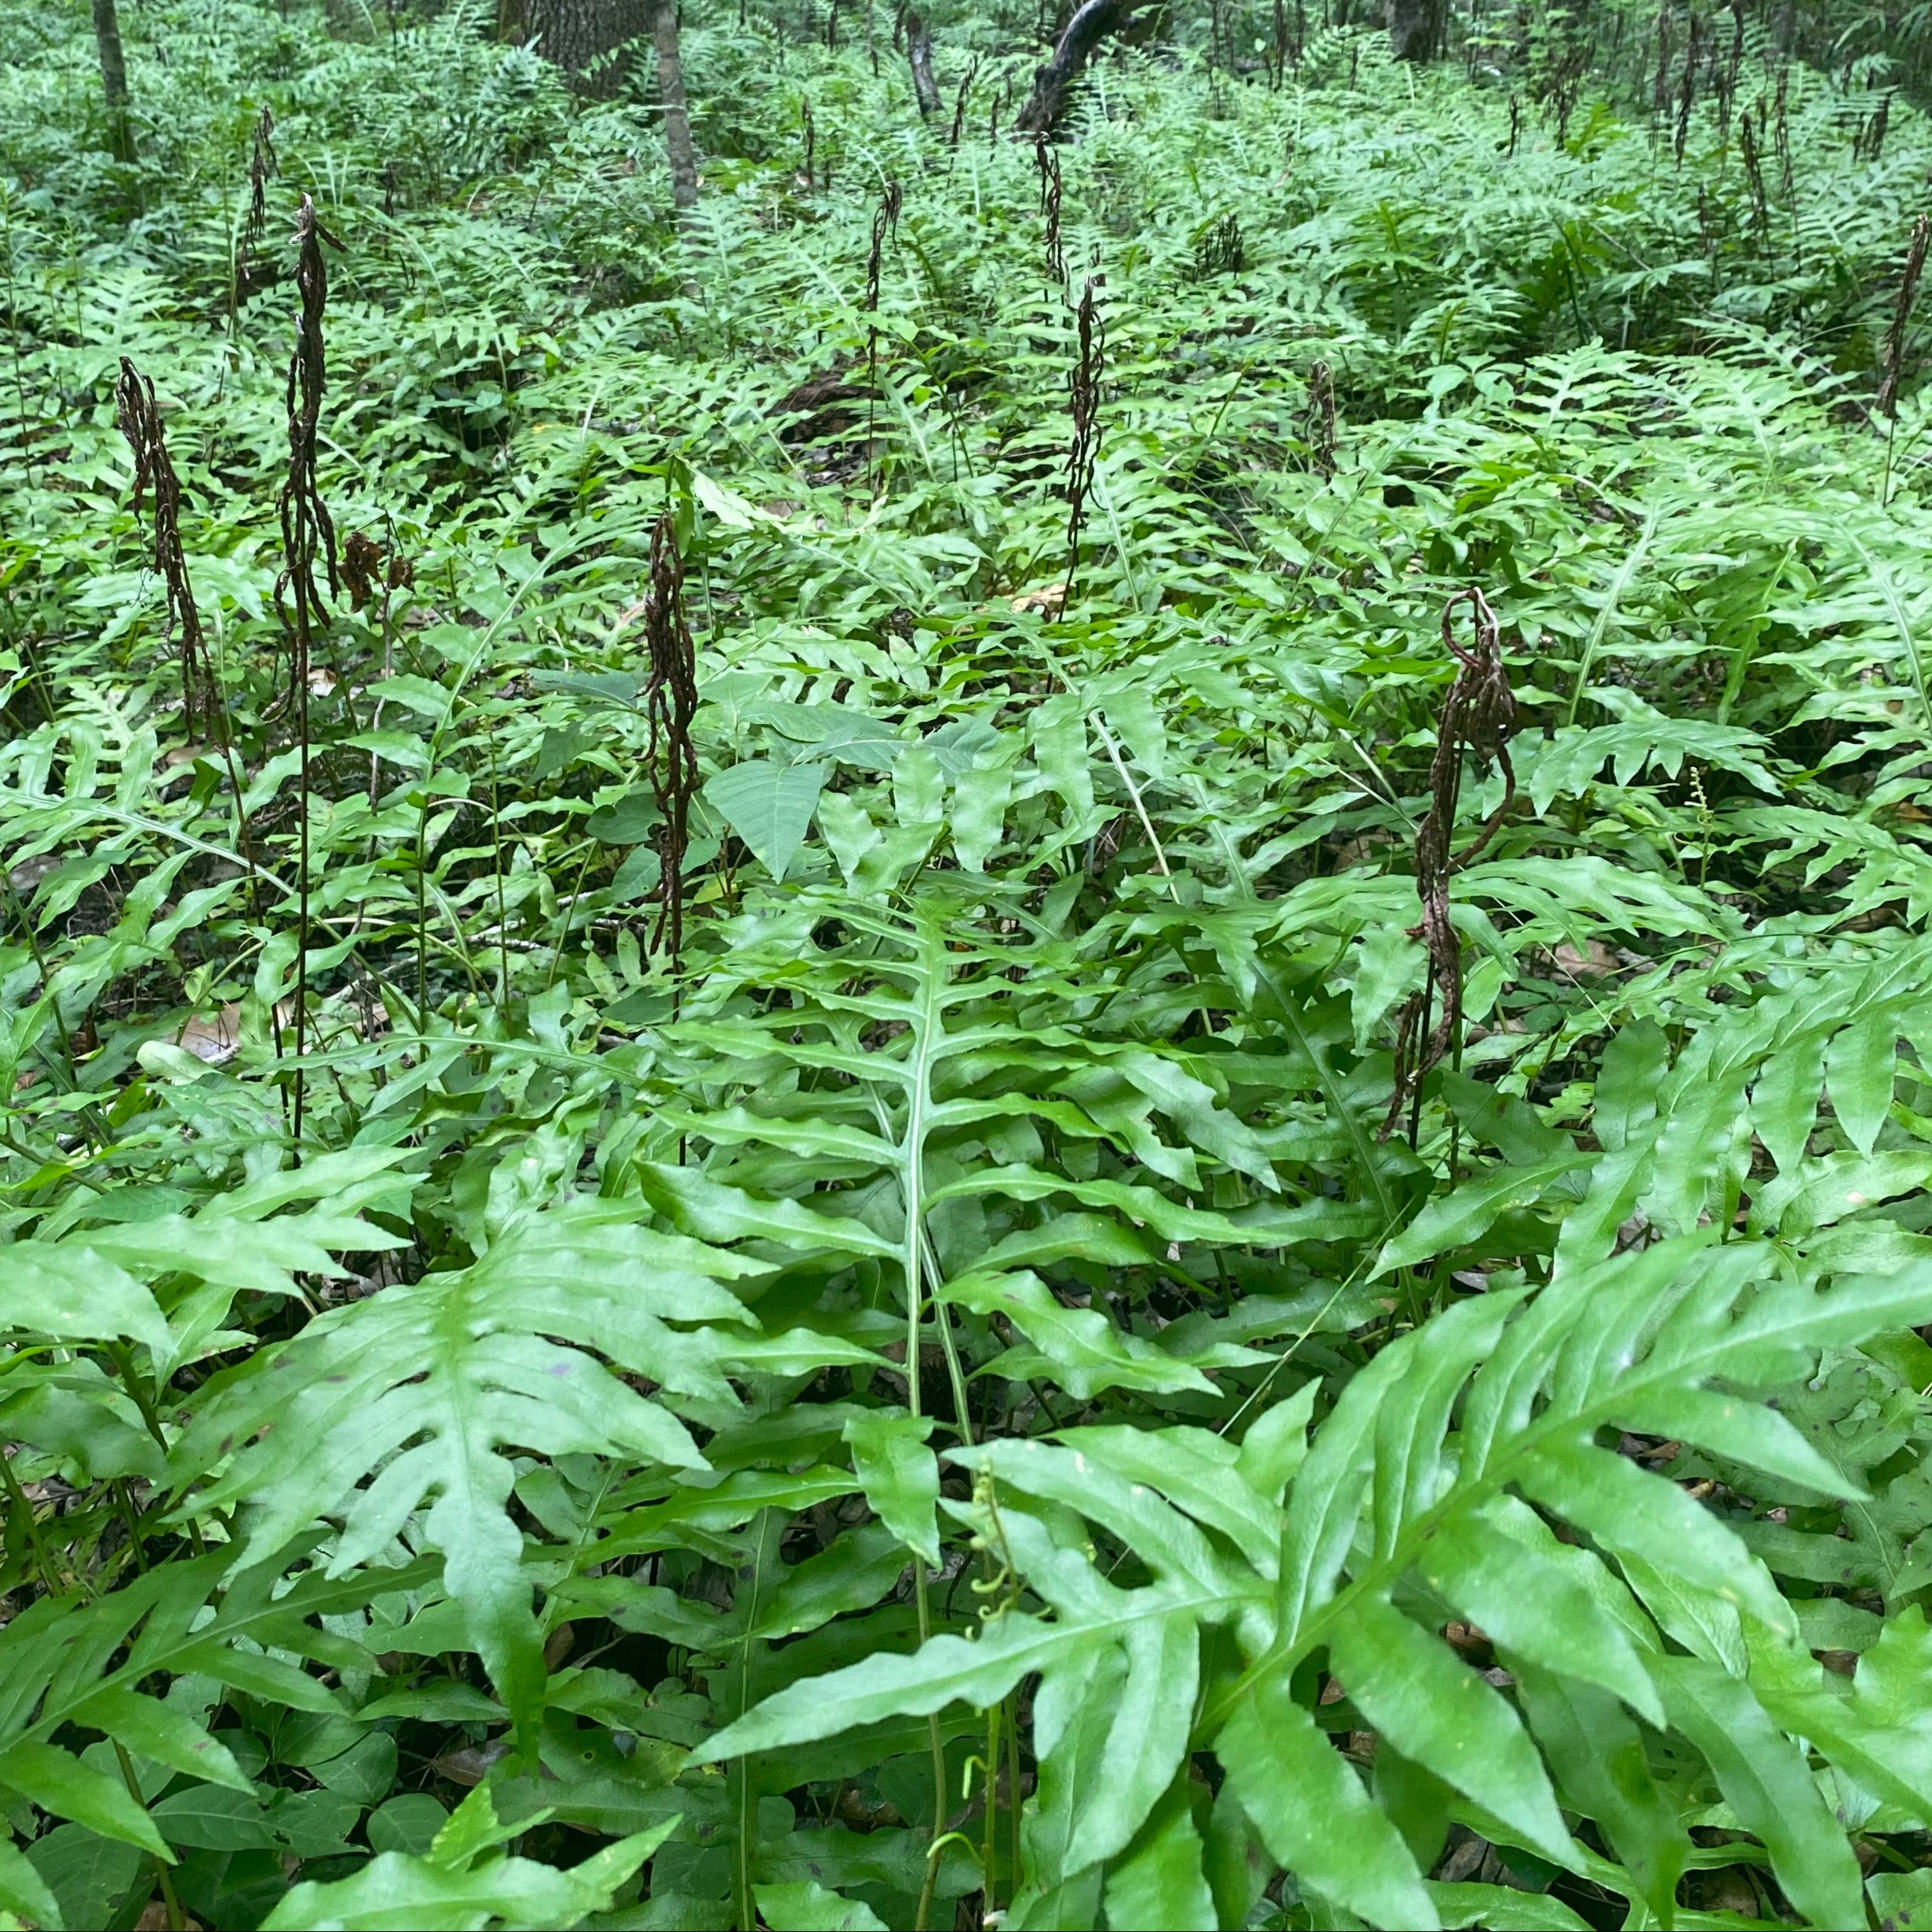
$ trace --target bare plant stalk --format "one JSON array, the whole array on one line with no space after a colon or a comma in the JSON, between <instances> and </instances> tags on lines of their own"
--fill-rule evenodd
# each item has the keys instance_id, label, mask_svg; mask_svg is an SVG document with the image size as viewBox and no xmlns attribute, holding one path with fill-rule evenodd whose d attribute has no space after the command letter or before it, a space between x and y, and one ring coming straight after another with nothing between
<instances>
[{"instance_id":1,"label":"bare plant stalk","mask_svg":"<svg viewBox=\"0 0 1932 1932\"><path fill-rule=\"evenodd\" d=\"M874 417L877 395L876 360L878 318L883 249L888 234L895 233L903 204L903 192L900 183L889 177L874 214L867 266L866 304L868 317L867 462L869 467L873 463Z\"/></svg>"},{"instance_id":2,"label":"bare plant stalk","mask_svg":"<svg viewBox=\"0 0 1932 1932\"><path fill-rule=\"evenodd\" d=\"M949 146L955 150L960 143L970 93L977 73L979 60L975 56L957 91L954 113L949 137Z\"/></svg>"},{"instance_id":3,"label":"bare plant stalk","mask_svg":"<svg viewBox=\"0 0 1932 1932\"><path fill-rule=\"evenodd\" d=\"M1104 368L1105 328L1095 303L1095 281L1088 278L1076 314L1078 334L1076 358L1069 371L1071 435L1066 475L1068 515L1069 563L1062 611L1069 611L1072 606L1086 499L1094 482L1100 440L1099 405Z\"/></svg>"},{"instance_id":4,"label":"bare plant stalk","mask_svg":"<svg viewBox=\"0 0 1932 1932\"><path fill-rule=\"evenodd\" d=\"M1310 466L1325 479L1333 477L1338 435L1337 412L1331 366L1324 360L1315 361L1309 371L1304 433L1309 453Z\"/></svg>"},{"instance_id":5,"label":"bare plant stalk","mask_svg":"<svg viewBox=\"0 0 1932 1932\"><path fill-rule=\"evenodd\" d=\"M654 529L642 622L650 668L643 697L651 729L648 752L654 794L660 816L657 841L660 864L660 910L651 942L653 950L667 949L674 976L680 964L682 939L683 862L688 844L690 801L698 786L698 766L690 734L697 704L694 646L681 601L684 570L671 512L666 510Z\"/></svg>"},{"instance_id":6,"label":"bare plant stalk","mask_svg":"<svg viewBox=\"0 0 1932 1932\"><path fill-rule=\"evenodd\" d=\"M1932 231L1932 217L1921 213L1915 221L1908 249L1891 322L1883 346L1881 382L1876 406L1888 419L1895 420L1898 389L1903 371L1904 341L1927 256L1929 231Z\"/></svg>"},{"instance_id":7,"label":"bare plant stalk","mask_svg":"<svg viewBox=\"0 0 1932 1932\"><path fill-rule=\"evenodd\" d=\"M1381 1131L1383 1139L1392 1131L1406 1103L1419 1097L1423 1081L1447 1052L1463 1018L1460 945L1449 915L1448 881L1484 849L1514 803L1516 784L1506 746L1515 725L1513 696L1501 656L1498 621L1480 588L1471 586L1450 598L1441 616L1442 641L1460 667L1444 700L1430 774L1431 801L1414 838L1416 880L1423 916L1411 935L1423 938L1429 958L1428 977L1423 990L1405 1002L1398 1020L1394 1094ZM1472 846L1457 857L1451 848L1466 751L1484 773L1493 761L1500 764L1505 781L1505 795ZM1471 606L1475 635L1472 650L1465 651L1455 639L1452 624L1457 607L1465 601ZM1432 994L1440 999L1432 1030L1429 1026Z\"/></svg>"},{"instance_id":8,"label":"bare plant stalk","mask_svg":"<svg viewBox=\"0 0 1932 1932\"><path fill-rule=\"evenodd\" d=\"M270 109L264 105L252 130L249 169L250 199L242 235L236 251L231 302L231 317L254 291L254 257L266 228L266 182L277 172L278 165L272 145L273 118Z\"/></svg>"},{"instance_id":9,"label":"bare plant stalk","mask_svg":"<svg viewBox=\"0 0 1932 1932\"><path fill-rule=\"evenodd\" d=\"M1068 277L1061 234L1061 217L1063 185L1060 161L1043 131L1035 135L1034 154L1040 183L1040 208L1045 220L1045 257L1048 275L1064 291Z\"/></svg>"},{"instance_id":10,"label":"bare plant stalk","mask_svg":"<svg viewBox=\"0 0 1932 1932\"><path fill-rule=\"evenodd\" d=\"M304 1051L307 1020L307 962L310 922L310 737L308 712L312 634L329 623L328 610L315 579L317 561L323 563L331 598L340 592L334 527L316 481L316 454L321 406L325 385L324 322L328 291L323 242L340 249L342 245L321 225L309 195L303 195L297 216L297 285L300 306L286 389L290 462L278 503L285 563L275 587L275 605L289 646L291 684L299 751L298 912L294 1047L298 1060ZM293 1081L292 1132L298 1158L303 1134L304 1076L298 1064Z\"/></svg>"},{"instance_id":11,"label":"bare plant stalk","mask_svg":"<svg viewBox=\"0 0 1932 1932\"><path fill-rule=\"evenodd\" d=\"M1690 17L1682 79L1679 94L1674 147L1674 161L1681 166L1686 146L1690 116L1697 101L1701 29L1700 17L1694 11Z\"/></svg>"},{"instance_id":12,"label":"bare plant stalk","mask_svg":"<svg viewBox=\"0 0 1932 1932\"><path fill-rule=\"evenodd\" d=\"M1761 157L1749 109L1740 118L1740 149L1744 169L1752 200L1754 222L1759 232L1761 243L1768 251L1770 226L1767 199L1763 177Z\"/></svg>"},{"instance_id":13,"label":"bare plant stalk","mask_svg":"<svg viewBox=\"0 0 1932 1932\"><path fill-rule=\"evenodd\" d=\"M200 725L220 731L204 633L189 577L178 525L181 489L168 452L152 382L124 356L115 390L117 425L129 446L134 462L132 507L138 519L149 489L153 491L153 568L165 586L170 629L178 641L184 721L191 740Z\"/></svg>"}]
</instances>

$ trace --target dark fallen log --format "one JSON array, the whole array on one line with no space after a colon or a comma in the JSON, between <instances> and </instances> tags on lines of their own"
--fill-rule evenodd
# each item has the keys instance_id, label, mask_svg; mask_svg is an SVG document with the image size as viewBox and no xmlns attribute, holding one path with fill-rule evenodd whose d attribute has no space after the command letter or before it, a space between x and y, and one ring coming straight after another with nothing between
<instances>
[{"instance_id":1,"label":"dark fallen log","mask_svg":"<svg viewBox=\"0 0 1932 1932\"><path fill-rule=\"evenodd\" d=\"M1134 17L1141 0L1084 0L1070 18L1048 61L1036 71L1030 95L1013 125L1017 134L1051 134L1063 111L1069 91L1102 39L1124 29Z\"/></svg>"}]
</instances>

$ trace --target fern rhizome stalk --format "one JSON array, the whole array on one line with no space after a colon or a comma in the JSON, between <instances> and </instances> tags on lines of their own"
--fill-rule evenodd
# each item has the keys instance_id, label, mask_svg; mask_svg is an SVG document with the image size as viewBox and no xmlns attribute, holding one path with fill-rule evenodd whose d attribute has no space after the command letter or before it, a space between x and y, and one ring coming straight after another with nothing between
<instances>
[{"instance_id":1,"label":"fern rhizome stalk","mask_svg":"<svg viewBox=\"0 0 1932 1932\"><path fill-rule=\"evenodd\" d=\"M682 868L688 844L690 803L698 784L698 766L690 734L697 705L694 646L683 607L684 568L671 512L666 510L654 528L642 619L649 667L643 699L649 722L648 762L654 795L660 816L656 843L660 864L660 909L651 941L653 949L666 951L674 982L681 963L684 888Z\"/></svg>"},{"instance_id":2,"label":"fern rhizome stalk","mask_svg":"<svg viewBox=\"0 0 1932 1932\"><path fill-rule=\"evenodd\" d=\"M300 1062L306 1038L311 891L310 842L311 743L309 712L312 636L329 623L328 611L316 580L317 565L323 565L331 598L340 593L334 527L316 481L316 451L325 377L324 323L328 291L324 242L340 250L342 245L322 226L306 192L300 202L295 233L300 306L285 392L290 459L278 504L285 563L275 587L275 603L288 645L291 694L299 754L297 922L294 1040L297 1060L292 1084L291 1131L298 1155L303 1133L304 1076Z\"/></svg>"},{"instance_id":3,"label":"fern rhizome stalk","mask_svg":"<svg viewBox=\"0 0 1932 1932\"><path fill-rule=\"evenodd\" d=\"M1515 801L1515 776L1506 746L1515 728L1515 701L1501 654L1498 621L1481 589L1472 586L1448 599L1441 616L1443 645L1460 667L1444 700L1430 774L1430 802L1414 838L1416 883L1423 917L1411 935L1423 939L1429 960L1425 987L1404 1004L1398 1020L1395 1090L1381 1132L1385 1138L1392 1131L1406 1102L1419 1100L1422 1082L1447 1053L1462 1021L1460 948L1449 913L1448 881L1484 850ZM1458 857L1451 848L1466 752L1484 774L1494 761L1504 775L1505 795L1472 844ZM1472 649L1464 651L1454 636L1454 614L1466 601L1471 608L1475 634ZM1433 1028L1429 1025L1432 1001L1437 1008Z\"/></svg>"}]
</instances>

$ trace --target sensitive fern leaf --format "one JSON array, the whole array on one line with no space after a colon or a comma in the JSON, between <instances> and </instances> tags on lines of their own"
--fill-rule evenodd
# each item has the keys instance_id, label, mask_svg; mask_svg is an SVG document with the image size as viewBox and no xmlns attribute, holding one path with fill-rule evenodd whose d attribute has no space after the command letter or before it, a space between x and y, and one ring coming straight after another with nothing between
<instances>
[{"instance_id":1,"label":"sensitive fern leaf","mask_svg":"<svg viewBox=\"0 0 1932 1932\"><path fill-rule=\"evenodd\" d=\"M1317 1661L1385 1749L1440 1780L1487 1835L1639 1897L1666 1923L1690 1847L1651 1785L1625 1709L1697 1748L1740 1820L1762 1838L1787 1897L1818 1924L1844 1923L1860 1909L1857 1861L1813 1794L1792 1731L1861 1777L1898 1702L1902 1638L1866 1694L1837 1710L1770 1575L1722 1521L1674 1484L1597 1443L1598 1432L1654 1428L1830 1494L1857 1492L1774 1408L1710 1387L1767 1386L1807 1373L1816 1352L1932 1314L1932 1272L1816 1287L1752 1241L1716 1247L1694 1236L1572 1272L1548 1287L1472 1297L1389 1346L1346 1388L1278 1506L1206 1432L1072 1429L1060 1447L1004 1441L952 1454L991 1485L974 1506L949 1505L1031 1592L971 1641L953 1636L790 1685L708 1741L701 1760L774 1749L959 1700L983 1707L1038 1672L1035 1734L1042 1784L1028 1812L1035 1867L1018 1924L1067 1924L1081 1875L1127 1854L1115 1883L1138 1897L1155 1838L1171 1860L1191 1838L1157 1808L1191 1750L1214 1749L1254 1829L1306 1888L1380 1926L1435 1926L1440 1903L1395 1823L1318 1727L1305 1663ZM1452 1620L1484 1628L1515 1680L1515 1694L1487 1681L1435 1634ZM1932 1805L1932 1770L1906 1753L1884 1787ZM1683 1611L1687 1601L1714 1603L1743 1636L1731 1652ZM1579 1845L1565 1824L1558 1799L1597 1821L1619 1863ZM1231 1632L1239 1658L1201 1641L1217 1626ZM1589 1543L1559 1540L1546 1518L1567 1521ZM1076 1773L1073 1758L1106 1764L1104 1779ZM1659 1626L1694 1655L1667 1654Z\"/></svg>"},{"instance_id":2,"label":"sensitive fern leaf","mask_svg":"<svg viewBox=\"0 0 1932 1932\"><path fill-rule=\"evenodd\" d=\"M471 1639L508 1705L522 1722L533 1721L543 1684L540 1637L521 1566L524 1536L509 1516L512 1445L549 1454L619 1454L678 1469L706 1466L685 1427L661 1404L638 1394L597 1358L678 1395L731 1402L723 1334L672 1324L749 1323L751 1317L719 1281L757 1272L756 1263L637 1224L638 1204L586 1201L517 1214L475 1263L324 1314L282 1348L263 1350L212 1387L171 1460L177 1484L200 1483L197 1507L247 1502L245 1562L257 1562L318 1518L340 1518L343 1531L332 1562L339 1574L385 1549L426 1502L423 1532L445 1555L445 1585L466 1611Z\"/></svg>"}]
</instances>

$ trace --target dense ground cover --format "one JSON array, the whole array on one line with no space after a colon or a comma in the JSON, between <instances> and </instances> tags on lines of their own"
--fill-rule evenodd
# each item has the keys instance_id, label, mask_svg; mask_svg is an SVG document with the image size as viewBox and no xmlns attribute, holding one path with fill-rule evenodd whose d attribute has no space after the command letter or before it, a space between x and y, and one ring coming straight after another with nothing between
<instances>
[{"instance_id":1,"label":"dense ground cover","mask_svg":"<svg viewBox=\"0 0 1932 1932\"><path fill-rule=\"evenodd\" d=\"M1923 407L1902 278L1932 156L1924 122L1866 83L1777 65L1755 18L1657 113L1581 74L1562 18L1470 73L1395 67L1378 33L1317 32L1279 88L1171 49L1110 56L1051 149L1000 135L1029 64L995 22L940 23L945 112L922 125L880 17L880 64L694 9L685 35L703 193L675 231L648 85L589 106L462 9L332 41L318 12L211 1L127 8L136 159L107 152L83 21L51 4L0 17L1 451L0 1401L6 1424L0 1903L35 1924L366 1924L909 1925L1721 1925L1929 1922L1932 1383L1932 1033ZM300 197L326 276L313 491L287 485ZM188 613L155 568L155 482L136 500L121 414L178 470Z\"/></svg>"}]
</instances>

